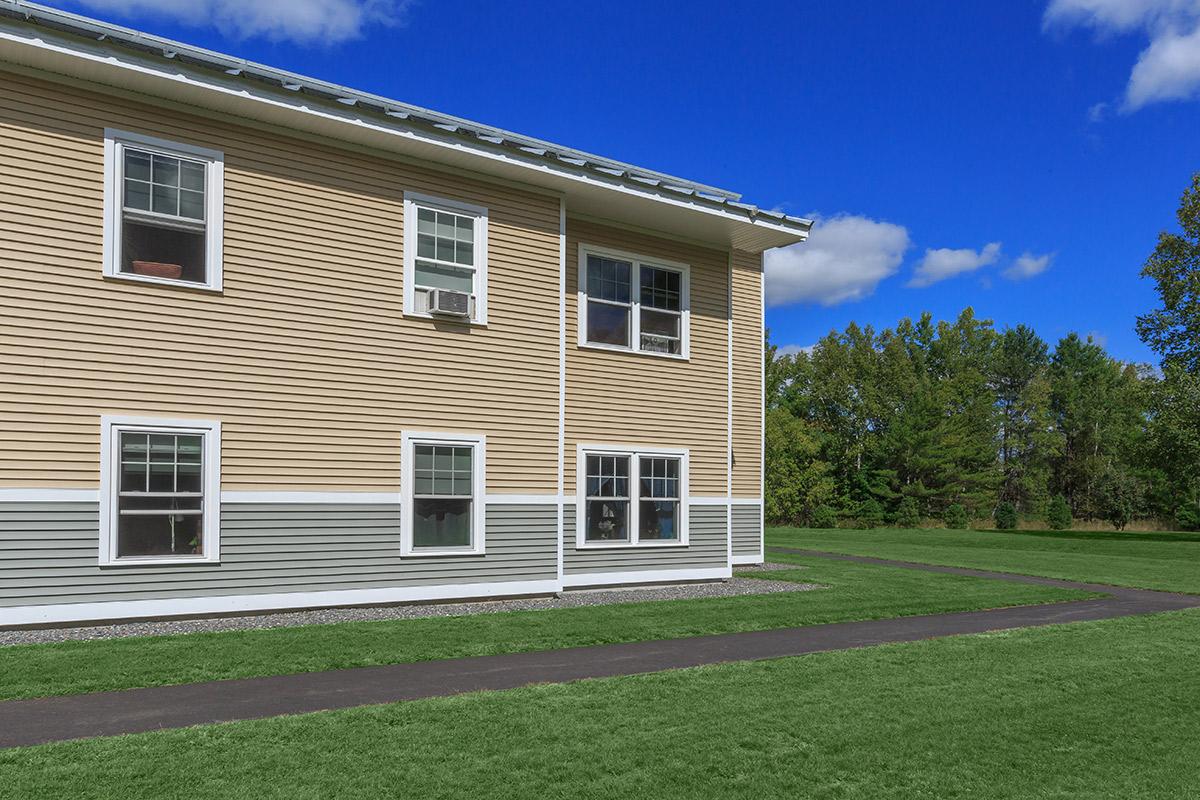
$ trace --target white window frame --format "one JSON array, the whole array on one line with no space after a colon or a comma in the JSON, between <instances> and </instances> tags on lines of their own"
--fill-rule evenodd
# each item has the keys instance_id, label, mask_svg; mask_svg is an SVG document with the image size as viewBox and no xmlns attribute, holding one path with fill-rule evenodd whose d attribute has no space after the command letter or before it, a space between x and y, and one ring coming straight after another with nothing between
<instances>
[{"instance_id":1,"label":"white window frame","mask_svg":"<svg viewBox=\"0 0 1200 800\"><path fill-rule=\"evenodd\" d=\"M485 551L485 516L486 436L479 434L470 434L439 432L412 432L406 431L402 433L401 476L401 489L402 505L400 550L403 557L483 555ZM470 547L438 549L430 548L417 548L413 546L414 482L414 451L417 444L455 446L471 445L474 449L472 461L472 543Z\"/></svg>"},{"instance_id":2,"label":"white window frame","mask_svg":"<svg viewBox=\"0 0 1200 800\"><path fill-rule=\"evenodd\" d=\"M578 444L576 460L576 548L582 549L682 548L690 546L690 531L688 513L689 497L690 451L686 449L638 445ZM587 518L586 461L588 455L630 457L629 541L586 541ZM680 462L679 502L680 506L680 535L678 540L640 540L640 469L642 457L677 458Z\"/></svg>"},{"instance_id":3,"label":"white window frame","mask_svg":"<svg viewBox=\"0 0 1200 800\"><path fill-rule=\"evenodd\" d=\"M104 144L104 195L103 275L107 278L219 292L223 290L223 211L224 157L221 151L166 140L126 131L106 128ZM123 148L127 145L137 149L183 159L204 161L206 165L205 208L205 282L201 283L121 272L124 177Z\"/></svg>"},{"instance_id":4,"label":"white window frame","mask_svg":"<svg viewBox=\"0 0 1200 800\"><path fill-rule=\"evenodd\" d=\"M419 208L423 208L474 217L474 251L473 256L475 277L473 297L474 303L474 314L461 322L482 326L487 324L487 261L488 211L487 207L406 190L404 194L404 220L403 263L404 274L403 313L408 316L446 321L454 321L453 317L445 317L426 312L417 312L415 304L415 273L417 257L417 213Z\"/></svg>"},{"instance_id":5,"label":"white window frame","mask_svg":"<svg viewBox=\"0 0 1200 800\"><path fill-rule=\"evenodd\" d=\"M160 418L106 415L101 417L101 467L99 564L106 566L146 566L220 563L220 486L221 422L214 420ZM153 556L117 557L118 504L116 495L120 485L120 456L119 437L121 432L140 432L201 435L203 439L203 498L202 556Z\"/></svg>"},{"instance_id":6,"label":"white window frame","mask_svg":"<svg viewBox=\"0 0 1200 800\"><path fill-rule=\"evenodd\" d=\"M679 360L690 360L690 265L659 258L649 257L618 250L580 243L578 256L577 311L578 321L578 347L614 351ZM587 338L588 319L587 261L588 255L631 262L630 323L630 346L623 346L591 342ZM640 349L641 330L640 271L643 266L673 271L681 273L680 292L680 354L654 352Z\"/></svg>"}]
</instances>

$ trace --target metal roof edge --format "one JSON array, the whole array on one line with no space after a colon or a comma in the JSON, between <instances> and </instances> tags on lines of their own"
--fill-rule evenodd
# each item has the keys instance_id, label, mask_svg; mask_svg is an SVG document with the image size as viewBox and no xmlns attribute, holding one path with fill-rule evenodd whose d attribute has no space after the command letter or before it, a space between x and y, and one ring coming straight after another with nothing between
<instances>
[{"instance_id":1,"label":"metal roof edge","mask_svg":"<svg viewBox=\"0 0 1200 800\"><path fill-rule=\"evenodd\" d=\"M271 85L286 91L298 92L351 109L359 118L383 119L390 125L432 128L480 151L511 150L565 167L619 181L629 187L667 197L685 197L747 216L747 222L760 221L806 233L813 221L741 202L739 194L472 121L239 58L24 0L0 0L0 15L67 34L108 43L175 62L174 68L187 66L221 72L224 76Z\"/></svg>"}]
</instances>

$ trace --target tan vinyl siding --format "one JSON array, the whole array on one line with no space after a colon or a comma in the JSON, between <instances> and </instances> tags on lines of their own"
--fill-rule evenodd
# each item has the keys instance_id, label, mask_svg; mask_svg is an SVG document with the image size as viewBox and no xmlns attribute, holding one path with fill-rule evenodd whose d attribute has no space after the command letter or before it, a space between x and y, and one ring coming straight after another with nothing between
<instances>
[{"instance_id":1,"label":"tan vinyl siding","mask_svg":"<svg viewBox=\"0 0 1200 800\"><path fill-rule=\"evenodd\" d=\"M98 483L99 414L217 418L223 422L222 488L236 490L394 490L398 487L402 429L486 433L488 491L519 493L556 491L558 395L558 198L363 153L297 139L0 71L0 360L0 486L94 487ZM224 293L218 294L102 278L103 131L106 126L225 151ZM487 328L402 318L403 194L408 189L489 208Z\"/></svg>"},{"instance_id":2,"label":"tan vinyl siding","mask_svg":"<svg viewBox=\"0 0 1200 800\"><path fill-rule=\"evenodd\" d=\"M583 220L567 218L567 360L564 487L568 495L575 492L576 447L579 443L657 445L690 449L690 492L695 495L725 495L727 491L728 331L728 253ZM686 361L636 353L580 348L578 334L578 259L580 243L688 264L690 268L690 359Z\"/></svg>"},{"instance_id":3,"label":"tan vinyl siding","mask_svg":"<svg viewBox=\"0 0 1200 800\"><path fill-rule=\"evenodd\" d=\"M733 303L733 497L760 498L762 494L762 384L764 335L762 298L763 278L761 255L734 251L733 256L732 290Z\"/></svg>"}]
</instances>

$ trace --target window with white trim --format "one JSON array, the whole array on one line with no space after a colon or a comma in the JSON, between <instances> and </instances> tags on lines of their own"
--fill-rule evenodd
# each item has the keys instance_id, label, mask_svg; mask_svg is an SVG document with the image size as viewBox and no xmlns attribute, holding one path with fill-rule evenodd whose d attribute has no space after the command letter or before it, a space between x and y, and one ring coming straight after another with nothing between
<instances>
[{"instance_id":1,"label":"window with white trim","mask_svg":"<svg viewBox=\"0 0 1200 800\"><path fill-rule=\"evenodd\" d=\"M609 251L597 250L584 246L580 252L580 345L625 350L676 357L688 357L688 313L689 269L684 265L674 265Z\"/></svg>"},{"instance_id":2,"label":"window with white trim","mask_svg":"<svg viewBox=\"0 0 1200 800\"><path fill-rule=\"evenodd\" d=\"M405 314L455 320L486 323L487 208L406 191L405 196Z\"/></svg>"},{"instance_id":3,"label":"window with white trim","mask_svg":"<svg viewBox=\"0 0 1200 800\"><path fill-rule=\"evenodd\" d=\"M578 543L579 547L678 545L687 545L687 451L660 452L589 447L579 450L579 478Z\"/></svg>"},{"instance_id":4,"label":"window with white trim","mask_svg":"<svg viewBox=\"0 0 1200 800\"><path fill-rule=\"evenodd\" d=\"M405 498L402 526L402 555L475 554L483 552L484 527L483 502L485 437L459 434L405 434L403 438L403 463Z\"/></svg>"},{"instance_id":5,"label":"window with white trim","mask_svg":"<svg viewBox=\"0 0 1200 800\"><path fill-rule=\"evenodd\" d=\"M161 140L132 133L108 130L106 134L105 249L105 276L220 290L222 284L221 259L223 188L223 155L218 151Z\"/></svg>"},{"instance_id":6,"label":"window with white trim","mask_svg":"<svg viewBox=\"0 0 1200 800\"><path fill-rule=\"evenodd\" d=\"M103 564L212 562L218 560L220 423L215 421L167 420L104 417L102 421L102 499L100 559Z\"/></svg>"}]
</instances>

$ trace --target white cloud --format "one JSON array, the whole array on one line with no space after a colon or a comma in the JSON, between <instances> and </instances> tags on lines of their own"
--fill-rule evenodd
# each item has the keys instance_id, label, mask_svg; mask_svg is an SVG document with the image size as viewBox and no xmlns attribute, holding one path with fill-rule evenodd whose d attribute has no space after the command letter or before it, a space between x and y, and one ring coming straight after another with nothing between
<instances>
[{"instance_id":1,"label":"white cloud","mask_svg":"<svg viewBox=\"0 0 1200 800\"><path fill-rule=\"evenodd\" d=\"M816 346L815 344L805 346L794 344L789 344L778 347L776 353L777 357L792 356L802 353L811 355Z\"/></svg>"},{"instance_id":2,"label":"white cloud","mask_svg":"<svg viewBox=\"0 0 1200 800\"><path fill-rule=\"evenodd\" d=\"M1001 242L992 242L983 247L980 251L969 249L927 249L924 257L914 272L913 277L907 285L911 287L925 287L961 274L967 273L995 263L1000 255Z\"/></svg>"},{"instance_id":3,"label":"white cloud","mask_svg":"<svg viewBox=\"0 0 1200 800\"><path fill-rule=\"evenodd\" d=\"M1150 41L1131 71L1121 110L1131 112L1151 103L1200 97L1200 0L1051 0L1044 17L1045 28L1087 27L1102 35L1139 33Z\"/></svg>"},{"instance_id":4,"label":"white cloud","mask_svg":"<svg viewBox=\"0 0 1200 800\"><path fill-rule=\"evenodd\" d=\"M112 13L126 18L148 16L166 18L192 27L212 26L226 36L239 39L261 37L274 41L289 40L304 44L335 44L361 37L369 25L396 25L402 23L411 0L74 0L75 4L96 11Z\"/></svg>"},{"instance_id":5,"label":"white cloud","mask_svg":"<svg viewBox=\"0 0 1200 800\"><path fill-rule=\"evenodd\" d=\"M1154 39L1146 50L1142 52L1131 74L1126 94L1126 105L1130 111L1155 102L1171 100L1184 100L1200 95L1200 25L1190 33L1182 36L1173 32L1163 34Z\"/></svg>"},{"instance_id":6,"label":"white cloud","mask_svg":"<svg viewBox=\"0 0 1200 800\"><path fill-rule=\"evenodd\" d=\"M1095 330L1086 333L1086 341L1102 348L1106 348L1108 341L1108 336L1102 332Z\"/></svg>"},{"instance_id":7,"label":"white cloud","mask_svg":"<svg viewBox=\"0 0 1200 800\"><path fill-rule=\"evenodd\" d=\"M807 242L767 251L765 264L767 305L778 306L801 302L813 302L828 306L864 298L871 294L879 282L896 272L910 243L908 232L903 226L854 215L843 215L822 219L814 215L815 223Z\"/></svg>"},{"instance_id":8,"label":"white cloud","mask_svg":"<svg viewBox=\"0 0 1200 800\"><path fill-rule=\"evenodd\" d=\"M1029 252L1025 252L1003 271L1003 276L1011 280L1022 280L1030 278L1042 273L1049 267L1054 258L1054 254L1047 254L1036 256Z\"/></svg>"}]
</instances>

